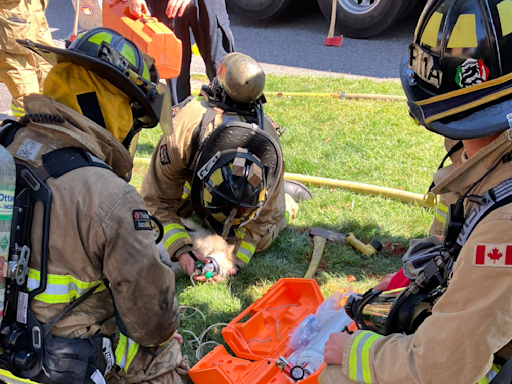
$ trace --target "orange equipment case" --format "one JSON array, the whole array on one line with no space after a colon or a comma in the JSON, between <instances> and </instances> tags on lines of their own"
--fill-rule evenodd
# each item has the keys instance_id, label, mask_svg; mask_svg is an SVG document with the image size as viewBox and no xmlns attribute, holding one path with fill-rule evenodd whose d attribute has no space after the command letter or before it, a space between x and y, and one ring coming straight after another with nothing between
<instances>
[{"instance_id":1,"label":"orange equipment case","mask_svg":"<svg viewBox=\"0 0 512 384\"><path fill-rule=\"evenodd\" d=\"M180 72L182 56L181 42L170 29L156 18L152 17L145 17L137 19L131 15L128 8L121 1L111 6L105 0L103 3L103 26L110 28L118 32L135 43L137 47L154 59L161 79L169 79L177 77Z\"/></svg>"},{"instance_id":2,"label":"orange equipment case","mask_svg":"<svg viewBox=\"0 0 512 384\"><path fill-rule=\"evenodd\" d=\"M281 279L260 299L255 302L228 324L232 326L223 328L222 332L224 339L237 357L230 355L223 346L218 346L198 362L189 372L189 376L195 384L288 384L295 382L286 376L274 363L281 356L288 357L289 349L287 345L293 331L307 315L313 313L324 300L315 279L290 278ZM302 384L318 384L317 378L324 366L310 376L299 382ZM244 323L243 319L250 316Z\"/></svg>"}]
</instances>

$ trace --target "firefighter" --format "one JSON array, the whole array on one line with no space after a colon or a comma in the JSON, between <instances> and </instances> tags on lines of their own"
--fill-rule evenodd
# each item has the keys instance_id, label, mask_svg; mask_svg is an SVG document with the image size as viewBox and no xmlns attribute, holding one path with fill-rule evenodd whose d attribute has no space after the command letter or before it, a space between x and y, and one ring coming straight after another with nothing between
<instances>
[{"instance_id":1,"label":"firefighter","mask_svg":"<svg viewBox=\"0 0 512 384\"><path fill-rule=\"evenodd\" d=\"M148 172L144 178L141 192L150 212L158 218L164 226L163 244L171 261L179 261L185 272L190 275L195 271L195 258L204 263L207 255L192 253L192 240L180 221L180 217L188 217L194 212L201 221L213 231L235 246L229 265L230 274L235 274L238 268L248 264L254 253L266 250L290 220L294 219L299 207L292 198L310 198L310 192L300 184L286 184L289 193L285 194L285 185L283 181L284 165L279 139L278 126L262 112L262 104L265 75L258 63L251 58L240 53L231 53L224 58L218 67L217 75L208 87L204 86L200 97L186 99L173 119L174 131L172 135L163 135L153 154Z\"/></svg>"},{"instance_id":2,"label":"firefighter","mask_svg":"<svg viewBox=\"0 0 512 384\"><path fill-rule=\"evenodd\" d=\"M447 276L448 282L446 292L434 303L430 314L413 334L391 334L385 337L369 331L357 331L353 334L337 333L331 336L325 347L325 361L328 365L319 379L320 383L462 383L490 383L503 365L508 364L499 383L511 382L509 367L512 333L509 320L512 316L512 304L508 297L512 286L512 230L510 194L512 147L510 132L512 125L512 64L510 53L512 49L512 6L510 1L495 0L445 1L429 1L420 19L413 43L402 61L401 78L412 116L426 128L445 137L463 142L463 148L460 161L439 170L434 176L433 193L457 195L456 202L450 206L445 225L444 250L437 255L457 264Z\"/></svg>"},{"instance_id":3,"label":"firefighter","mask_svg":"<svg viewBox=\"0 0 512 384\"><path fill-rule=\"evenodd\" d=\"M18 123L7 120L0 139L18 163L28 166L50 189L52 194L46 289L31 300L29 314L34 313L37 324L53 324L43 342L42 368L34 373L15 364L10 372L4 369L0 371L0 379L10 383L22 383L14 377L18 374L36 383L182 383L189 366L181 354L178 334L178 309L173 272L160 262L147 209L140 195L126 182L134 164L128 148L134 148L134 139L141 128L171 125L162 107L170 93L159 82L154 63L142 54L134 44L114 31L99 27L81 35L66 50L26 41L22 43L54 65L47 77L42 95L35 94L25 97L26 114ZM31 235L32 249L28 275L27 289L31 292L44 284L42 265L44 250L39 249L41 234L49 228L42 225L41 210L35 210ZM5 367L7 350L2 344L1 366ZM30 352L37 355L39 349Z\"/></svg>"},{"instance_id":4,"label":"firefighter","mask_svg":"<svg viewBox=\"0 0 512 384\"><path fill-rule=\"evenodd\" d=\"M12 97L11 109L14 116L19 117L24 115L23 102L24 96L34 93L38 94L42 93L45 78L51 68L50 64L43 59L26 48L16 43L16 39L28 39L49 46L55 46L45 16L45 11L49 0L4 0L0 9L0 81L6 85Z\"/></svg>"}]
</instances>

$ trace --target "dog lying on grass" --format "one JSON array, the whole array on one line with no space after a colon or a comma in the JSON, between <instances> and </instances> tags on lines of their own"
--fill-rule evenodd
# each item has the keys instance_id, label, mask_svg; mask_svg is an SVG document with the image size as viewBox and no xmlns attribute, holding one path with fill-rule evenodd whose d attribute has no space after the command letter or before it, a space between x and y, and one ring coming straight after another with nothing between
<instances>
[{"instance_id":1,"label":"dog lying on grass","mask_svg":"<svg viewBox=\"0 0 512 384\"><path fill-rule=\"evenodd\" d=\"M195 252L215 260L219 267L219 274L215 275L213 280L218 281L223 281L233 274L233 269L236 271L235 261L236 257L234 253L235 246L226 242L223 238L198 224L190 219L181 218L181 220L192 240L192 247ZM170 267L175 274L184 273L180 263L171 261L163 243L161 241L157 246L162 262ZM196 280L205 280L201 276L197 276Z\"/></svg>"}]
</instances>

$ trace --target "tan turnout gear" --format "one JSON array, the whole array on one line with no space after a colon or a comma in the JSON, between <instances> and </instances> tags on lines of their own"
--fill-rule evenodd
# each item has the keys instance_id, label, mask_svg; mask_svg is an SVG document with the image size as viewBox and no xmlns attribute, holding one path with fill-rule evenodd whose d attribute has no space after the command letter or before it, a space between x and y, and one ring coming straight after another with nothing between
<instances>
[{"instance_id":1,"label":"tan turnout gear","mask_svg":"<svg viewBox=\"0 0 512 384\"><path fill-rule=\"evenodd\" d=\"M265 84L265 74L258 62L248 56L238 52L234 52L225 56L219 64L216 77L220 85L235 102L244 103L249 103L255 101L262 95Z\"/></svg>"},{"instance_id":2,"label":"tan turnout gear","mask_svg":"<svg viewBox=\"0 0 512 384\"><path fill-rule=\"evenodd\" d=\"M174 132L172 136L163 135L153 154L148 171L143 180L141 193L151 214L155 215L162 223L164 227L164 244L171 259L191 250L192 241L179 219L177 211L190 196L192 175L188 170L190 162L194 159L195 153L193 142L203 118L211 105L202 97L194 99L178 112L173 121ZM235 250L237 265L242 267L248 264L253 254L267 249L285 226L287 222L285 197L282 174L274 193L263 208L258 217L243 227L235 230L236 236L228 239L228 243L235 245ZM206 127L205 138L211 132L225 122L232 121L245 121L244 117L216 108L217 113L213 122ZM277 137L274 125L270 119L265 116L265 131ZM192 213L191 206L186 206L180 213L182 217L189 217Z\"/></svg>"},{"instance_id":3,"label":"tan turnout gear","mask_svg":"<svg viewBox=\"0 0 512 384\"><path fill-rule=\"evenodd\" d=\"M357 382L385 384L398 383L403 384L474 383L483 384L496 375L494 371L498 369L493 363L495 355L506 359L510 357L510 343L512 336L508 314L512 313L512 303L509 298L512 287L512 268L504 267L475 266L476 246L483 244L512 246L512 204L508 204L493 211L477 225L459 255L451 281L446 292L434 306L432 315L428 317L413 335L393 334L384 338L372 332L358 331L353 334L345 345L343 355L343 365L329 365L318 382L322 384L353 383L359 371L367 380ZM435 192L441 194L462 194L506 153L512 151L512 143L508 139L508 132L504 132L493 142L459 165L451 165L438 171L434 177L436 184ZM471 194L483 195L491 188L512 177L511 162L497 167ZM465 212L469 212L476 205L466 200Z\"/></svg>"},{"instance_id":4,"label":"tan turnout gear","mask_svg":"<svg viewBox=\"0 0 512 384\"><path fill-rule=\"evenodd\" d=\"M171 338L178 326L177 302L174 293L174 276L172 270L161 263L154 243L155 237L152 230L136 230L135 213L146 210L144 202L136 190L121 178L132 169L133 163L126 148L105 129L68 107L41 95L26 96L25 105L27 113L61 115L68 120L63 123L29 123L18 131L8 149L14 157L36 167L41 165L41 156L58 148L79 147L111 166L113 171L104 168L86 167L74 170L57 179L49 178L46 183L53 193L49 247L48 284L46 291L35 297L32 307L39 321L46 322L55 316L91 286L101 283L98 289L77 308L60 320L51 331L53 335L65 338L84 338L99 333L106 336L114 336L115 362L125 369L115 373L128 383L181 384L188 368L187 362L182 358L178 342ZM40 256L38 247L34 247L31 255L28 287L38 286ZM33 228L31 233L32 244L40 244L41 228ZM19 150L28 144L33 150L29 156ZM34 223L41 223L41 211L35 211ZM108 381L113 383L119 380L112 376Z\"/></svg>"},{"instance_id":5,"label":"tan turnout gear","mask_svg":"<svg viewBox=\"0 0 512 384\"><path fill-rule=\"evenodd\" d=\"M50 64L45 60L17 43L15 39L28 39L45 45L54 46L50 31L44 13L49 0L3 0L0 9L0 81L6 85L13 99L11 107L14 115L19 117L23 115L23 96L33 93L42 93L45 78L51 68Z\"/></svg>"}]
</instances>

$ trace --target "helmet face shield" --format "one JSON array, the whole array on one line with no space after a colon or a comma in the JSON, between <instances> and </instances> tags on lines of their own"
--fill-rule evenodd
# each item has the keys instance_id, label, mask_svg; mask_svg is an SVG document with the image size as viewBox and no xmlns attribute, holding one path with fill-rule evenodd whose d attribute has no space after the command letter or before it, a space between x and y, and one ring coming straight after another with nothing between
<instances>
[{"instance_id":1,"label":"helmet face shield","mask_svg":"<svg viewBox=\"0 0 512 384\"><path fill-rule=\"evenodd\" d=\"M159 83L157 89L158 94L162 96L162 101L160 109L160 114L159 123L162 129L163 133L169 136L173 133L172 116L172 104L171 93L169 89L165 84Z\"/></svg>"}]
</instances>

